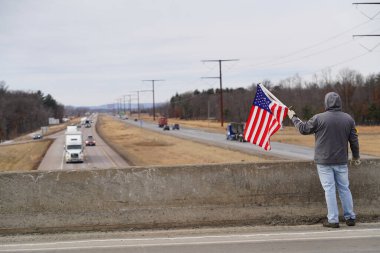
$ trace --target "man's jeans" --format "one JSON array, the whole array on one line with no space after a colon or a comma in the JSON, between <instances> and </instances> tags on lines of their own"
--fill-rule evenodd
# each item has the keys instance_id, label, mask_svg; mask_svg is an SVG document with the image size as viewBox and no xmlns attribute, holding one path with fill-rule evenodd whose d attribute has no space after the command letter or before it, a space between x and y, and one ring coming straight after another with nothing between
<instances>
[{"instance_id":1,"label":"man's jeans","mask_svg":"<svg viewBox=\"0 0 380 253\"><path fill-rule=\"evenodd\" d=\"M317 164L318 173L319 175L320 181L325 192L325 197L327 205L328 211L328 222L333 223L339 223L339 213L336 196L336 187L337 187L339 195L342 205L345 219L355 219L356 216L353 210L353 202L351 193L349 188L348 169L348 165L325 165Z\"/></svg>"}]
</instances>

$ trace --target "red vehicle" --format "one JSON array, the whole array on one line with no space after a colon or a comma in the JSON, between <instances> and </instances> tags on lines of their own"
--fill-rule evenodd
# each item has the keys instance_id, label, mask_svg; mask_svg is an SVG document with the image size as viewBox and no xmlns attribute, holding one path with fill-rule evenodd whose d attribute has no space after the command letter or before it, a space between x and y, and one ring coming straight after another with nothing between
<instances>
[{"instance_id":1,"label":"red vehicle","mask_svg":"<svg viewBox=\"0 0 380 253\"><path fill-rule=\"evenodd\" d=\"M88 136L85 142L86 146L96 146L96 143L94 138L92 137L94 136Z\"/></svg>"},{"instance_id":2,"label":"red vehicle","mask_svg":"<svg viewBox=\"0 0 380 253\"><path fill-rule=\"evenodd\" d=\"M158 121L158 126L162 128L163 127L166 125L168 125L168 119L165 117L160 117Z\"/></svg>"}]
</instances>

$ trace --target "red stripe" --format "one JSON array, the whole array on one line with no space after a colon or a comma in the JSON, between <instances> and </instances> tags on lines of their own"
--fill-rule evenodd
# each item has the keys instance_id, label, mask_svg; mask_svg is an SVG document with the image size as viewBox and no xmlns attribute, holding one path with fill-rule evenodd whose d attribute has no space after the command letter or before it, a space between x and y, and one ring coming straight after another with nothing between
<instances>
[{"instance_id":1,"label":"red stripe","mask_svg":"<svg viewBox=\"0 0 380 253\"><path fill-rule=\"evenodd\" d=\"M257 144L258 138L264 126L264 121L266 116L268 112L267 111L260 108L259 112L260 111L262 111L262 116L260 122L258 122L259 125L254 137L253 142Z\"/></svg>"},{"instance_id":2,"label":"red stripe","mask_svg":"<svg viewBox=\"0 0 380 253\"><path fill-rule=\"evenodd\" d=\"M268 119L268 121L266 125L265 126L264 134L263 135L262 139L259 144L259 146L264 146L265 143L263 142L267 142L266 139L269 133L270 128L273 123L273 117L271 114Z\"/></svg>"},{"instance_id":3,"label":"red stripe","mask_svg":"<svg viewBox=\"0 0 380 253\"><path fill-rule=\"evenodd\" d=\"M249 141L252 143L253 143L255 142L251 141L252 136L256 125L258 120L258 117L260 113L260 108L257 108L257 110L253 118L253 122L252 125L251 130L247 139Z\"/></svg>"},{"instance_id":4,"label":"red stripe","mask_svg":"<svg viewBox=\"0 0 380 253\"><path fill-rule=\"evenodd\" d=\"M288 108L284 106L280 105L276 102L272 102L270 109L272 113L267 112L267 111L259 107L257 107L256 113L255 110L256 106L252 105L249 116L246 123L246 127L244 131L244 136L246 140L263 148L266 150L271 150L270 141L270 137L280 129L282 121L287 114ZM258 144L258 142L261 131L263 131L262 136ZM262 112L262 116L259 122L259 116ZM264 121L268 114L268 119L267 122ZM252 124L248 133L248 129L251 122ZM254 131L257 126L257 128L255 135Z\"/></svg>"}]
</instances>

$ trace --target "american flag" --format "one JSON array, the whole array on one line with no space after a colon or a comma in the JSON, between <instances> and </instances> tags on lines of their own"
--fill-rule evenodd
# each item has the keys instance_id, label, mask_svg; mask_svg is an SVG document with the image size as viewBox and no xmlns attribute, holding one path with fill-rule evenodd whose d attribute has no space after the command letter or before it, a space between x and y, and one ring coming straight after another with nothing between
<instances>
[{"instance_id":1,"label":"american flag","mask_svg":"<svg viewBox=\"0 0 380 253\"><path fill-rule=\"evenodd\" d=\"M261 147L266 150L271 150L270 141L270 137L279 130L282 124L283 119L287 116L288 108L280 102L278 102L268 97L259 85L257 85L256 95L254 99L246 125L244 132L244 139L249 142L257 145Z\"/></svg>"}]
</instances>

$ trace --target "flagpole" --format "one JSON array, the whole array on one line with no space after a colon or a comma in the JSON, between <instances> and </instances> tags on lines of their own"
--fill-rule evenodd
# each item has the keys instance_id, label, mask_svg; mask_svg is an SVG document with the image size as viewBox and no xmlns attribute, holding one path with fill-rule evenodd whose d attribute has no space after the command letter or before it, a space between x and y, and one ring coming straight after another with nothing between
<instances>
[{"instance_id":1,"label":"flagpole","mask_svg":"<svg viewBox=\"0 0 380 253\"><path fill-rule=\"evenodd\" d=\"M259 84L260 86L268 96L269 96L273 99L278 102L282 105L285 106L280 100L276 97L267 89L261 84L259 82L258 86Z\"/></svg>"}]
</instances>

